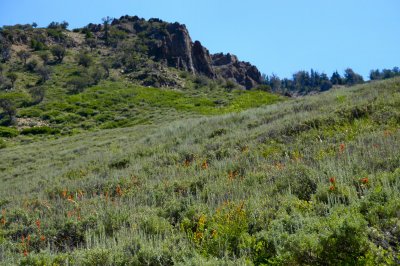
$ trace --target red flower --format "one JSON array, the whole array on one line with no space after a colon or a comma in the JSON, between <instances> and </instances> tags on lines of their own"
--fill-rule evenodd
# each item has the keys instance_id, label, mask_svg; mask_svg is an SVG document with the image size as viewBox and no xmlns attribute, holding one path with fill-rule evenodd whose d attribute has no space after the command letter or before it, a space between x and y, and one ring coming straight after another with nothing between
<instances>
[{"instance_id":1,"label":"red flower","mask_svg":"<svg viewBox=\"0 0 400 266\"><path fill-rule=\"evenodd\" d=\"M335 184L336 182L336 178L335 177L331 177L329 180L330 183Z\"/></svg>"},{"instance_id":2,"label":"red flower","mask_svg":"<svg viewBox=\"0 0 400 266\"><path fill-rule=\"evenodd\" d=\"M339 147L339 152L342 153L344 152L345 148L345 144L343 143L341 143Z\"/></svg>"},{"instance_id":3,"label":"red flower","mask_svg":"<svg viewBox=\"0 0 400 266\"><path fill-rule=\"evenodd\" d=\"M331 185L329 188L330 191L334 191L336 189L334 185Z\"/></svg>"},{"instance_id":4,"label":"red flower","mask_svg":"<svg viewBox=\"0 0 400 266\"><path fill-rule=\"evenodd\" d=\"M368 184L369 182L369 181L368 177L363 177L365 178L361 178L360 181L362 184Z\"/></svg>"},{"instance_id":5,"label":"red flower","mask_svg":"<svg viewBox=\"0 0 400 266\"><path fill-rule=\"evenodd\" d=\"M40 231L41 222L38 218L38 220L36 220L36 225L39 231Z\"/></svg>"}]
</instances>

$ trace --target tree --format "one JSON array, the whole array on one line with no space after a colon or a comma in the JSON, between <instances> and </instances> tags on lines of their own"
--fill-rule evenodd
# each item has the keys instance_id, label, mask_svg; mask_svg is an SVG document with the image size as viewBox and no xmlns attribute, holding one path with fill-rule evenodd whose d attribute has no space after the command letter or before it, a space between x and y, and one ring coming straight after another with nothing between
<instances>
[{"instance_id":1,"label":"tree","mask_svg":"<svg viewBox=\"0 0 400 266\"><path fill-rule=\"evenodd\" d=\"M47 51L42 51L39 55L39 57L43 60L43 64L47 65L49 61L50 57L49 52Z\"/></svg>"},{"instance_id":2,"label":"tree","mask_svg":"<svg viewBox=\"0 0 400 266\"><path fill-rule=\"evenodd\" d=\"M345 71L344 78L346 86L347 85L353 85L363 83L364 81L362 76L354 72L351 68L347 68Z\"/></svg>"},{"instance_id":3,"label":"tree","mask_svg":"<svg viewBox=\"0 0 400 266\"><path fill-rule=\"evenodd\" d=\"M50 77L51 72L49 68L50 67L44 66L39 66L36 68L36 72L40 77L41 78L39 82L39 83L43 83L47 81Z\"/></svg>"},{"instance_id":4,"label":"tree","mask_svg":"<svg viewBox=\"0 0 400 266\"><path fill-rule=\"evenodd\" d=\"M5 38L4 39L0 33L0 54L1 60L2 62L6 62L10 60L11 58L11 46L8 41Z\"/></svg>"},{"instance_id":5,"label":"tree","mask_svg":"<svg viewBox=\"0 0 400 266\"><path fill-rule=\"evenodd\" d=\"M15 105L11 100L7 99L0 99L0 108L2 108L4 112L8 115L10 124L14 124L15 123L16 109Z\"/></svg>"},{"instance_id":6,"label":"tree","mask_svg":"<svg viewBox=\"0 0 400 266\"><path fill-rule=\"evenodd\" d=\"M67 84L69 88L69 92L73 94L79 93L83 91L84 89L90 85L90 82L88 77L74 76L76 77L72 77L67 83Z\"/></svg>"},{"instance_id":7,"label":"tree","mask_svg":"<svg viewBox=\"0 0 400 266\"><path fill-rule=\"evenodd\" d=\"M0 76L3 72L4 68L3 64L0 64Z\"/></svg>"},{"instance_id":8,"label":"tree","mask_svg":"<svg viewBox=\"0 0 400 266\"><path fill-rule=\"evenodd\" d=\"M62 62L66 52L66 50L63 46L59 45L55 45L51 47L51 52L56 58L58 63L60 63Z\"/></svg>"},{"instance_id":9,"label":"tree","mask_svg":"<svg viewBox=\"0 0 400 266\"><path fill-rule=\"evenodd\" d=\"M269 78L270 82L270 85L273 91L279 91L281 87L281 81L279 77L275 74L271 74L273 75Z\"/></svg>"},{"instance_id":10,"label":"tree","mask_svg":"<svg viewBox=\"0 0 400 266\"><path fill-rule=\"evenodd\" d=\"M371 70L370 73L369 78L370 76L370 80L377 80L381 79L381 75L379 69L375 69L377 70Z\"/></svg>"},{"instance_id":11,"label":"tree","mask_svg":"<svg viewBox=\"0 0 400 266\"><path fill-rule=\"evenodd\" d=\"M29 92L32 98L32 102L33 104L37 104L43 101L43 100L45 96L45 89L43 87L39 86L38 87L34 87L29 90Z\"/></svg>"},{"instance_id":12,"label":"tree","mask_svg":"<svg viewBox=\"0 0 400 266\"><path fill-rule=\"evenodd\" d=\"M105 78L108 78L110 75L110 71L111 65L109 61L103 61L102 60L101 65L104 69L106 73Z\"/></svg>"},{"instance_id":13,"label":"tree","mask_svg":"<svg viewBox=\"0 0 400 266\"><path fill-rule=\"evenodd\" d=\"M14 72L9 72L7 75L7 76L10 80L12 85L13 88L14 86L14 85L18 77L18 75Z\"/></svg>"},{"instance_id":14,"label":"tree","mask_svg":"<svg viewBox=\"0 0 400 266\"><path fill-rule=\"evenodd\" d=\"M94 48L98 47L97 46L97 42L95 38L87 38L86 41L86 43L89 47L91 51L92 52Z\"/></svg>"},{"instance_id":15,"label":"tree","mask_svg":"<svg viewBox=\"0 0 400 266\"><path fill-rule=\"evenodd\" d=\"M109 45L109 26L112 19L112 18L108 16L103 18L102 19L103 23L104 33L105 44L108 45Z\"/></svg>"},{"instance_id":16,"label":"tree","mask_svg":"<svg viewBox=\"0 0 400 266\"><path fill-rule=\"evenodd\" d=\"M67 21L62 21L64 22L60 23L60 27L65 30L66 29L68 28L69 24Z\"/></svg>"},{"instance_id":17,"label":"tree","mask_svg":"<svg viewBox=\"0 0 400 266\"><path fill-rule=\"evenodd\" d=\"M29 61L26 65L26 69L31 72L34 72L38 64L38 61L35 59L33 59Z\"/></svg>"},{"instance_id":18,"label":"tree","mask_svg":"<svg viewBox=\"0 0 400 266\"><path fill-rule=\"evenodd\" d=\"M33 22L32 25L33 28L37 28L38 24L35 22Z\"/></svg>"},{"instance_id":19,"label":"tree","mask_svg":"<svg viewBox=\"0 0 400 266\"><path fill-rule=\"evenodd\" d=\"M31 55L28 51L24 50L21 50L17 52L17 55L24 64L25 67L27 60Z\"/></svg>"},{"instance_id":20,"label":"tree","mask_svg":"<svg viewBox=\"0 0 400 266\"><path fill-rule=\"evenodd\" d=\"M78 65L81 65L87 68L88 67L92 64L92 57L86 52L81 51L77 56Z\"/></svg>"},{"instance_id":21,"label":"tree","mask_svg":"<svg viewBox=\"0 0 400 266\"><path fill-rule=\"evenodd\" d=\"M343 80L341 76L338 72L339 71L335 71L332 75L330 79L331 83L334 85L343 85Z\"/></svg>"}]
</instances>

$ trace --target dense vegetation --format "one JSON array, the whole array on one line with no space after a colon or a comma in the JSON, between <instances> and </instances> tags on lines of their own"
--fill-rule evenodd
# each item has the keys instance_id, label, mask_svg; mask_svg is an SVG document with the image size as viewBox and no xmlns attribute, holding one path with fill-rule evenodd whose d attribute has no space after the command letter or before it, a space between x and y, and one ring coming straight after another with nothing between
<instances>
[{"instance_id":1,"label":"dense vegetation","mask_svg":"<svg viewBox=\"0 0 400 266\"><path fill-rule=\"evenodd\" d=\"M1 189L0 261L4 264L41 265L45 264L110 265L161 265L184 264L198 265L239 264L321 264L375 265L399 263L400 155L400 79L392 79L288 101L242 112L213 117L198 118L151 126L107 130L6 148L0 153Z\"/></svg>"},{"instance_id":2,"label":"dense vegetation","mask_svg":"<svg viewBox=\"0 0 400 266\"><path fill-rule=\"evenodd\" d=\"M173 68L153 60L147 53L154 35L166 25L160 20L137 20L143 32L133 39L106 17L102 25L90 24L85 28L67 31L68 22L52 22L46 29L36 28L37 24L3 27L0 32L0 265L394 265L400 263L400 82L397 69L371 72L371 82L365 83L360 75L347 68L343 77L336 71L330 78L324 73L300 71L292 79L266 78L265 84L251 90L244 90L230 80L212 79ZM283 94L307 94L313 91L326 91L317 95L293 98L267 92L271 90Z\"/></svg>"},{"instance_id":3,"label":"dense vegetation","mask_svg":"<svg viewBox=\"0 0 400 266\"><path fill-rule=\"evenodd\" d=\"M2 146L33 141L43 135L50 135L55 137L108 128L128 127L140 124L156 124L162 121L172 121L182 117L194 117L202 115L213 115L239 111L282 100L282 97L255 89L250 91L241 90L234 82L218 79L214 80L166 66L159 62L154 61L146 55L146 42L151 41L146 31L140 38L127 38L127 33L119 32L115 28L96 30L96 24L71 32L66 30L68 22L53 22L45 29L25 25L7 26L0 30L0 41L3 57L0 66L0 135ZM143 21L143 27L150 27L150 22ZM151 30L161 23L154 21ZM104 21L105 25L111 22L109 18Z\"/></svg>"},{"instance_id":4,"label":"dense vegetation","mask_svg":"<svg viewBox=\"0 0 400 266\"><path fill-rule=\"evenodd\" d=\"M299 71L295 73L291 79L286 78L280 79L277 75L273 74L270 76L264 76L264 84L267 86L265 90L271 90L282 94L297 95L304 95L317 92L321 92L329 90L334 86L350 86L364 83L363 77L355 72L351 68L347 68L342 76L336 71L332 74L330 78L324 73L320 73L311 69L311 72L303 71ZM392 70L388 69L384 69L381 71L378 69L370 71L370 80L381 80L400 76L400 72L398 67L394 67Z\"/></svg>"}]
</instances>

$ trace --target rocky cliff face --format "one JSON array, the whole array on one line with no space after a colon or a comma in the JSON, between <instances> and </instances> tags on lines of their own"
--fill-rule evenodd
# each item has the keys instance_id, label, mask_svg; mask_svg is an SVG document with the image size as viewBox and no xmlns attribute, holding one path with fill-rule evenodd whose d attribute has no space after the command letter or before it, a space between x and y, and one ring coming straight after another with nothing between
<instances>
[{"instance_id":1,"label":"rocky cliff face","mask_svg":"<svg viewBox=\"0 0 400 266\"><path fill-rule=\"evenodd\" d=\"M196 75L204 75L210 78L221 78L233 81L247 89L254 87L261 83L261 74L256 67L247 62L239 61L236 56L229 54L218 54L210 55L209 51L198 41L193 42L185 25L177 23L167 23L157 19L151 19L148 21L135 17L125 16L113 21L112 25L121 30L139 36L146 35L149 56L154 57L155 60L165 62L169 66L184 70Z\"/></svg>"}]
</instances>

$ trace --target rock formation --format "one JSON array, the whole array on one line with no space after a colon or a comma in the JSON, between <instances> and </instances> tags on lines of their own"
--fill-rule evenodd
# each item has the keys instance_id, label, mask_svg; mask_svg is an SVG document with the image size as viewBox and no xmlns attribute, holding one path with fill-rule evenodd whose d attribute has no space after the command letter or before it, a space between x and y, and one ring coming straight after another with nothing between
<instances>
[{"instance_id":1,"label":"rock formation","mask_svg":"<svg viewBox=\"0 0 400 266\"><path fill-rule=\"evenodd\" d=\"M235 55L218 53L220 54L210 55L209 51L198 41L193 42L185 25L177 23L167 23L157 19L144 20L137 17L124 16L113 21L112 25L123 31L142 36L144 32L146 36L149 56L153 57L157 61L167 62L168 66L173 67L187 71L195 75L204 75L210 78L221 78L233 81L247 89L254 87L261 83L261 74L256 67L247 62L239 61Z\"/></svg>"}]
</instances>

